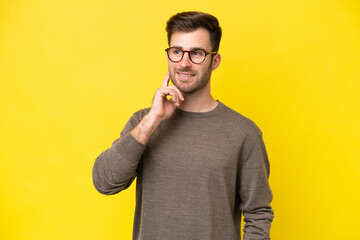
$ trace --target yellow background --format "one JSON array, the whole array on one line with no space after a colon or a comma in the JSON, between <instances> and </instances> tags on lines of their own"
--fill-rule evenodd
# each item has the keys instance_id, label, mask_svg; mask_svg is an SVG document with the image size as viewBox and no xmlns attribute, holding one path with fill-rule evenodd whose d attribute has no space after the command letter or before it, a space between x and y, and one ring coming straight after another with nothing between
<instances>
[{"instance_id":1,"label":"yellow background","mask_svg":"<svg viewBox=\"0 0 360 240\"><path fill-rule=\"evenodd\" d=\"M0 92L1 114L0 131L1 135L0 170L0 239L131 239L135 199L135 183L128 190L112 197L98 194L92 184L91 173L94 159L116 139L130 115L139 109L150 106L154 91L160 84L168 68L164 50L167 46L165 24L170 16L183 10L198 10L211 13L217 16L223 29L223 37L220 48L222 63L213 75L212 90L214 97L256 122L263 132L271 164L270 182L274 194L273 207L276 212L270 235L276 240L335 239L350 240L359 239L360 189L360 96L360 2L356 0L292 0L217 1L213 0L153 1L138 1L2 0L0 4Z\"/></svg>"}]
</instances>

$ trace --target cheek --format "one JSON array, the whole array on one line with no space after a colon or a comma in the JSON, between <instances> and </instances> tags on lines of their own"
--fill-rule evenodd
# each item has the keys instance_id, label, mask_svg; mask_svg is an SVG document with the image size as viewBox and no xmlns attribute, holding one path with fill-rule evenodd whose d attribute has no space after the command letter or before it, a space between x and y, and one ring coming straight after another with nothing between
<instances>
[{"instance_id":1,"label":"cheek","mask_svg":"<svg viewBox=\"0 0 360 240\"><path fill-rule=\"evenodd\" d=\"M201 72L203 74L205 74L209 71L211 71L212 65L210 64L208 65L201 66L203 67L197 71Z\"/></svg>"},{"instance_id":2,"label":"cheek","mask_svg":"<svg viewBox=\"0 0 360 240\"><path fill-rule=\"evenodd\" d=\"M174 67L169 64L169 74L171 79L173 79L175 76L175 71Z\"/></svg>"},{"instance_id":3,"label":"cheek","mask_svg":"<svg viewBox=\"0 0 360 240\"><path fill-rule=\"evenodd\" d=\"M172 70L176 68L176 64L172 62L169 60L168 59L168 64L169 70Z\"/></svg>"}]
</instances>

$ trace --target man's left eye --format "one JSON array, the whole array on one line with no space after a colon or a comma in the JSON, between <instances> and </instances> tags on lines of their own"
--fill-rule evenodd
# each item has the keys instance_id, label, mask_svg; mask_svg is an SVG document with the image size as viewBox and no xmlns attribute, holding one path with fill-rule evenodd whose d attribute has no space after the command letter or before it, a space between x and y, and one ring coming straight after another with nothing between
<instances>
[{"instance_id":1,"label":"man's left eye","mask_svg":"<svg viewBox=\"0 0 360 240\"><path fill-rule=\"evenodd\" d=\"M197 56L202 56L203 54L204 53L200 50L194 50L196 51L192 51L192 55Z\"/></svg>"}]
</instances>

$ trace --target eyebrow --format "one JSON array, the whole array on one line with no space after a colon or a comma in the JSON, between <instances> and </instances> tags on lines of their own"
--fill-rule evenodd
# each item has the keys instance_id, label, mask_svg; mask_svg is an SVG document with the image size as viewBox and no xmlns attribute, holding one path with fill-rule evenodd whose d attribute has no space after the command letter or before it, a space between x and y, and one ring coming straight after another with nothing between
<instances>
[{"instance_id":1,"label":"eyebrow","mask_svg":"<svg viewBox=\"0 0 360 240\"><path fill-rule=\"evenodd\" d=\"M193 50L202 50L206 52L206 50L202 48L198 47L194 47L190 49L190 51ZM183 50L183 47L179 46L174 45L176 46L171 46L171 48L178 48L182 50Z\"/></svg>"}]
</instances>

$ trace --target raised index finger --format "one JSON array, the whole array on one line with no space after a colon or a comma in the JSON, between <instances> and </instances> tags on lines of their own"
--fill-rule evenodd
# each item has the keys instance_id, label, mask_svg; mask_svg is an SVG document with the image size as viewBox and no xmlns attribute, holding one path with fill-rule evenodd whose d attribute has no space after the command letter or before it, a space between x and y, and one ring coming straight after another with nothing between
<instances>
[{"instance_id":1,"label":"raised index finger","mask_svg":"<svg viewBox=\"0 0 360 240\"><path fill-rule=\"evenodd\" d=\"M162 86L160 87L167 87L169 83L170 77L169 73L168 71L162 83Z\"/></svg>"}]
</instances>

